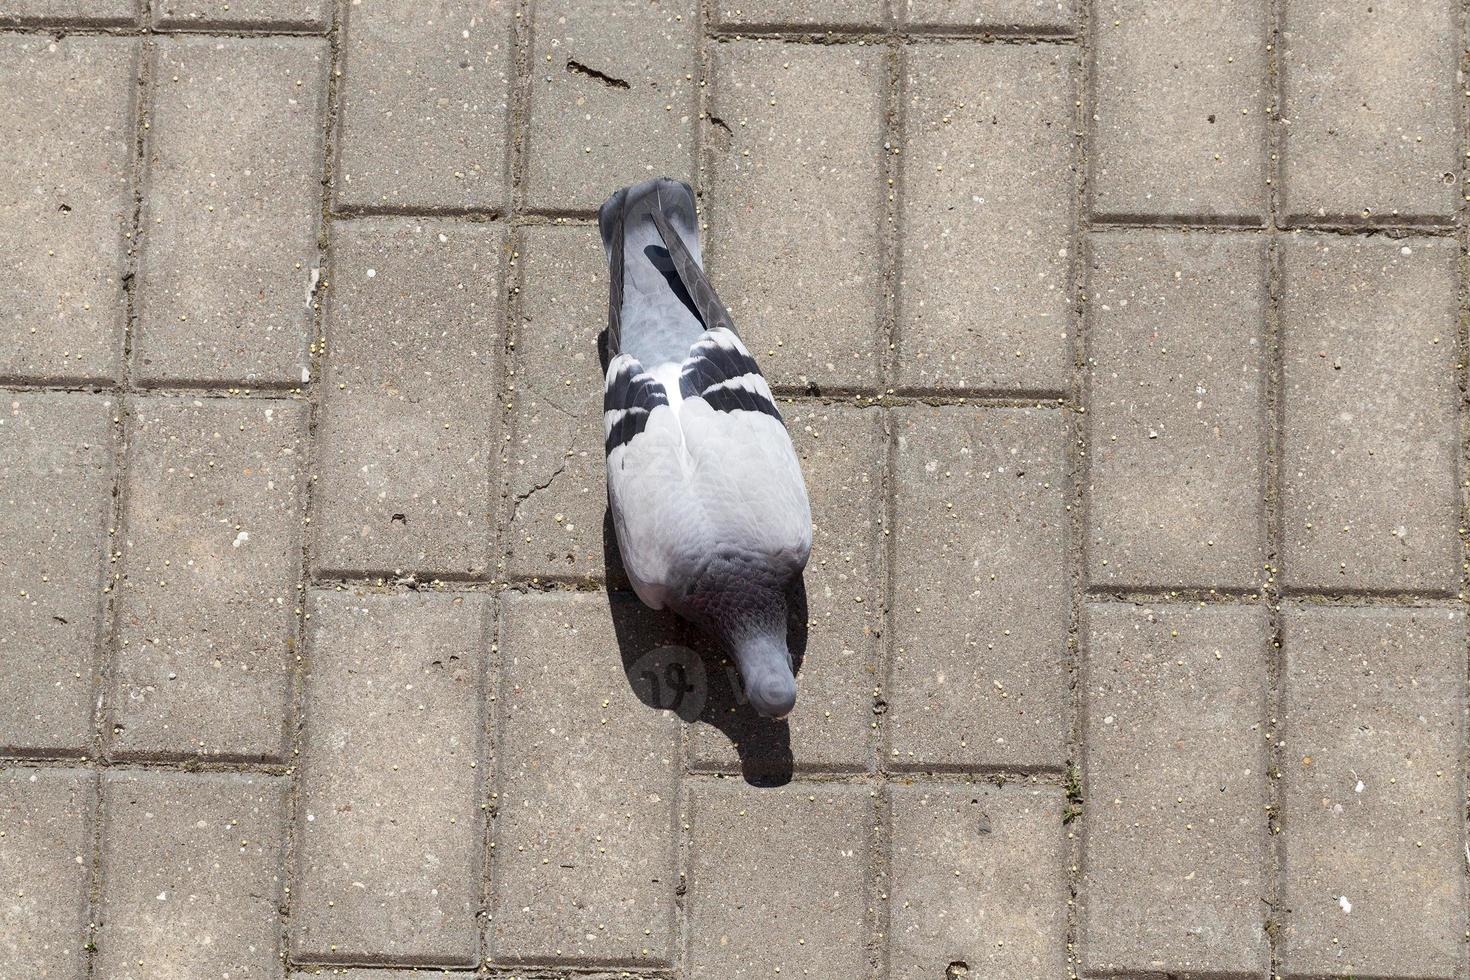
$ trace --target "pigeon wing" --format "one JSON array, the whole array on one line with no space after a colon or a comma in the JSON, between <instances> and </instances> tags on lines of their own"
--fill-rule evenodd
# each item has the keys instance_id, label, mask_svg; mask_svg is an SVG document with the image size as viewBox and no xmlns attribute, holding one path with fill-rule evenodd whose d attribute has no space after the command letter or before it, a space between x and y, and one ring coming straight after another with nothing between
<instances>
[{"instance_id":1,"label":"pigeon wing","mask_svg":"<svg viewBox=\"0 0 1470 980\"><path fill-rule=\"evenodd\" d=\"M623 564L638 596L653 609L664 608L673 583L673 549L696 519L692 511L693 500L684 491L687 468L680 423L663 384L631 355L621 354L611 359L605 379L604 422L608 495Z\"/></svg>"},{"instance_id":2,"label":"pigeon wing","mask_svg":"<svg viewBox=\"0 0 1470 980\"><path fill-rule=\"evenodd\" d=\"M679 414L690 462L691 482L706 521L718 530L718 541L738 547L782 577L795 576L805 565L811 549L812 530L810 506L798 459L770 389L750 353L732 330L722 327L707 331L692 348L681 370L679 384L683 400Z\"/></svg>"}]
</instances>

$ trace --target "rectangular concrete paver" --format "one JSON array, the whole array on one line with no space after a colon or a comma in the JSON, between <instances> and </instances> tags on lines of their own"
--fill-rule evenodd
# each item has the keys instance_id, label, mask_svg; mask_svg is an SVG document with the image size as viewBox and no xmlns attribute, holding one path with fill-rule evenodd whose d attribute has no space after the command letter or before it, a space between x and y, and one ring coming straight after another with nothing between
<instances>
[{"instance_id":1,"label":"rectangular concrete paver","mask_svg":"<svg viewBox=\"0 0 1470 980\"><path fill-rule=\"evenodd\" d=\"M551 226L524 229L519 260L524 279L519 321L512 325L513 358L506 396L513 404L513 436L507 451L511 506L505 546L508 573L518 577L588 579L604 578L604 516L607 510L602 413L603 373L599 359L598 334L605 328L608 302L607 265L596 228Z\"/></svg>"},{"instance_id":2,"label":"rectangular concrete paver","mask_svg":"<svg viewBox=\"0 0 1470 980\"><path fill-rule=\"evenodd\" d=\"M80 980L87 975L87 889L93 850L92 818L95 777L86 770L11 768L0 772L0 895L0 976L52 980Z\"/></svg>"},{"instance_id":3,"label":"rectangular concrete paver","mask_svg":"<svg viewBox=\"0 0 1470 980\"><path fill-rule=\"evenodd\" d=\"M108 552L113 482L113 397L79 394L10 394L0 403L0 541L5 542L5 559L0 562L0 677L5 677L6 696L0 699L0 751L20 753L82 753L92 742L93 683L102 639L104 556Z\"/></svg>"},{"instance_id":4,"label":"rectangular concrete paver","mask_svg":"<svg viewBox=\"0 0 1470 980\"><path fill-rule=\"evenodd\" d=\"M1285 618L1285 810L1286 926L1283 944L1284 976L1344 975L1449 978L1458 976L1466 923L1460 762L1464 734L1465 626L1461 611L1441 609L1291 608Z\"/></svg>"},{"instance_id":5,"label":"rectangular concrete paver","mask_svg":"<svg viewBox=\"0 0 1470 980\"><path fill-rule=\"evenodd\" d=\"M1280 63L1283 97L1282 212L1290 221L1431 219L1449 221L1459 201L1458 117L1462 100L1457 75L1459 25L1454 0L1426 0L1406 6L1375 3L1344 4L1335 0L1293 0L1283 5Z\"/></svg>"},{"instance_id":6,"label":"rectangular concrete paver","mask_svg":"<svg viewBox=\"0 0 1470 980\"><path fill-rule=\"evenodd\" d=\"M1016 980L1067 976L1067 907L1070 899L1066 874L1067 853L1063 827L1063 795L1058 789L998 788L989 785L913 786L900 786L890 790L892 853L889 886L889 977L893 980L928 980L957 974L956 963L970 972L964 975Z\"/></svg>"},{"instance_id":7,"label":"rectangular concrete paver","mask_svg":"<svg viewBox=\"0 0 1470 980\"><path fill-rule=\"evenodd\" d=\"M321 29L329 24L331 0L161 0L152 8L155 26L165 29L255 28L307 30Z\"/></svg>"},{"instance_id":8,"label":"rectangular concrete paver","mask_svg":"<svg viewBox=\"0 0 1470 980\"><path fill-rule=\"evenodd\" d=\"M1065 567L1068 516L1064 506L1067 427L1061 411L1033 409L914 408L895 411L894 428L897 437L892 679L887 693L890 767L937 769L1060 767L1063 761L1066 702L1063 663L1071 614Z\"/></svg>"},{"instance_id":9,"label":"rectangular concrete paver","mask_svg":"<svg viewBox=\"0 0 1470 980\"><path fill-rule=\"evenodd\" d=\"M1064 46L949 43L913 45L904 53L904 138L900 200L901 263L899 272L898 383L901 387L970 390L1062 390L1070 377L1070 250L1074 221L1074 53Z\"/></svg>"},{"instance_id":10,"label":"rectangular concrete paver","mask_svg":"<svg viewBox=\"0 0 1470 980\"><path fill-rule=\"evenodd\" d=\"M1173 973L1245 978L1259 976L1268 960L1265 895L1267 765L1264 699L1269 636L1265 609L1256 605L1202 608L1180 605L1093 604L1087 610L1085 748L1087 768L1083 828L1087 842L1083 899L1084 970L1102 975Z\"/></svg>"},{"instance_id":11,"label":"rectangular concrete paver","mask_svg":"<svg viewBox=\"0 0 1470 980\"><path fill-rule=\"evenodd\" d=\"M875 793L868 787L794 783L777 789L721 784L696 786L691 792L690 867L688 886L688 975L691 980L748 980L773 977L854 977L866 975L868 959L863 943L869 898L865 895L868 837L877 819Z\"/></svg>"},{"instance_id":12,"label":"rectangular concrete paver","mask_svg":"<svg viewBox=\"0 0 1470 980\"><path fill-rule=\"evenodd\" d=\"M1208 4L1157 3L1152 0L1106 0L1094 9L1094 75L1096 79L1090 152L1092 204L1095 214L1137 218L1180 215L1203 219L1259 220L1266 203L1267 48L1268 6L1265 0L1231 0Z\"/></svg>"},{"instance_id":13,"label":"rectangular concrete paver","mask_svg":"<svg viewBox=\"0 0 1470 980\"><path fill-rule=\"evenodd\" d=\"M133 210L131 171L138 47L131 39L96 37L62 39L19 35L0 38L0 89L7 94L0 118L0 252L7 256L7 275L0 282L0 326L8 340L0 354L0 376L57 379L116 379L121 365L125 302L123 291L124 242ZM4 24L4 3L0 1L0 24Z\"/></svg>"},{"instance_id":14,"label":"rectangular concrete paver","mask_svg":"<svg viewBox=\"0 0 1470 980\"><path fill-rule=\"evenodd\" d=\"M1137 587L1253 587L1264 581L1265 519L1267 243L1263 237L1141 231L1093 235L1087 288L1088 332L1088 576L1091 583Z\"/></svg>"},{"instance_id":15,"label":"rectangular concrete paver","mask_svg":"<svg viewBox=\"0 0 1470 980\"><path fill-rule=\"evenodd\" d=\"M353 570L400 574L463 576L485 572L493 539L493 494L498 496L500 403L496 397L501 344L501 275L504 232L499 226L418 219L388 218L338 223L335 230L326 335L324 399L319 424L319 486L314 561L327 574Z\"/></svg>"},{"instance_id":16,"label":"rectangular concrete paver","mask_svg":"<svg viewBox=\"0 0 1470 980\"><path fill-rule=\"evenodd\" d=\"M135 21L140 0L0 0L0 25L74 24L92 26L125 26Z\"/></svg>"},{"instance_id":17,"label":"rectangular concrete paver","mask_svg":"<svg viewBox=\"0 0 1470 980\"><path fill-rule=\"evenodd\" d=\"M517 4L509 0L470 4L449 0L381 0L345 6L339 144L335 189L338 205L360 209L487 210L505 206L509 139L509 107L514 67L512 21Z\"/></svg>"},{"instance_id":18,"label":"rectangular concrete paver","mask_svg":"<svg viewBox=\"0 0 1470 980\"><path fill-rule=\"evenodd\" d=\"M103 777L102 883L99 904L94 976L118 980L148 980L167 977L235 976L276 980L285 974L278 952L283 901L287 780L281 777L227 773L111 772Z\"/></svg>"},{"instance_id":19,"label":"rectangular concrete paver","mask_svg":"<svg viewBox=\"0 0 1470 980\"><path fill-rule=\"evenodd\" d=\"M133 351L135 376L144 383L182 382L288 386L303 383L310 308L307 299L313 269L318 266L317 233L320 212L321 130L329 52L326 40L309 38L231 39L180 37L157 41L152 61L153 80L137 305L139 318Z\"/></svg>"},{"instance_id":20,"label":"rectangular concrete paver","mask_svg":"<svg viewBox=\"0 0 1470 980\"><path fill-rule=\"evenodd\" d=\"M690 755L694 765L731 770L778 770L790 754L798 768L868 769L871 764L871 737L881 681L877 663L882 597L880 567L882 503L881 484L887 446L883 418L878 409L789 404L781 406L809 488L813 488L813 551L803 576L806 611L792 610L790 615L806 623L805 642L798 674L798 700L786 727L761 723L753 709L743 702L743 684L737 683L713 691L704 716L711 724L694 727L690 734ZM740 746L733 745L729 732L738 725ZM737 669L724 655L726 673ZM726 690L741 698L719 696Z\"/></svg>"},{"instance_id":21,"label":"rectangular concrete paver","mask_svg":"<svg viewBox=\"0 0 1470 980\"><path fill-rule=\"evenodd\" d=\"M303 403L271 400L241 401L149 397L130 404L121 569L117 662L113 665L110 744L114 753L149 757L215 756L276 759L284 752L295 633L306 412Z\"/></svg>"},{"instance_id":22,"label":"rectangular concrete paver","mask_svg":"<svg viewBox=\"0 0 1470 980\"><path fill-rule=\"evenodd\" d=\"M1461 551L1457 536L1460 501L1455 485L1456 411L1456 244L1442 239L1345 239L1336 235L1291 237L1284 246L1281 312L1284 359L1283 509L1285 583L1301 589L1455 590L1459 582Z\"/></svg>"},{"instance_id":23,"label":"rectangular concrete paver","mask_svg":"<svg viewBox=\"0 0 1470 980\"><path fill-rule=\"evenodd\" d=\"M498 743L499 795L495 825L493 947L497 960L557 960L655 965L668 962L673 954L677 843L674 836L678 788L678 721L674 713L641 704L625 674L615 623L620 614L603 595L556 593L548 595L507 595L502 605L502 672Z\"/></svg>"},{"instance_id":24,"label":"rectangular concrete paver","mask_svg":"<svg viewBox=\"0 0 1470 980\"><path fill-rule=\"evenodd\" d=\"M713 162L705 255L712 280L768 379L775 385L875 386L881 372L879 326L883 303L882 91L887 70L882 52L871 46L800 46L768 41L738 41L716 47L710 127L705 132Z\"/></svg>"},{"instance_id":25,"label":"rectangular concrete paver","mask_svg":"<svg viewBox=\"0 0 1470 980\"><path fill-rule=\"evenodd\" d=\"M306 748L302 762L291 944L294 958L303 962L382 962L470 965L479 959L475 913L480 904L484 810L480 760L488 602L483 596L357 594L350 592L317 592L310 597L311 628L305 684Z\"/></svg>"},{"instance_id":26,"label":"rectangular concrete paver","mask_svg":"<svg viewBox=\"0 0 1470 980\"><path fill-rule=\"evenodd\" d=\"M1075 0L892 0L893 8L906 26L922 28L988 28L1003 32L1068 33L1075 25Z\"/></svg>"},{"instance_id":27,"label":"rectangular concrete paver","mask_svg":"<svg viewBox=\"0 0 1470 980\"><path fill-rule=\"evenodd\" d=\"M718 0L711 6L710 17L712 22L722 27L741 28L778 26L804 28L827 25L846 27L882 27L885 19L885 0Z\"/></svg>"},{"instance_id":28,"label":"rectangular concrete paver","mask_svg":"<svg viewBox=\"0 0 1470 980\"><path fill-rule=\"evenodd\" d=\"M528 205L551 210L594 210L619 187L662 175L688 181L693 171L698 59L697 0L666 0L652 5L645 0L543 0L534 5L526 184Z\"/></svg>"}]
</instances>

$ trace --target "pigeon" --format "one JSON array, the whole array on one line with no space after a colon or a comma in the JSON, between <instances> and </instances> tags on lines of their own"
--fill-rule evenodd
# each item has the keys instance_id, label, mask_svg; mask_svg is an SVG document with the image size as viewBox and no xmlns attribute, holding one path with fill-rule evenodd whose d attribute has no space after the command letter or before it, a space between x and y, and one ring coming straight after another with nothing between
<instances>
[{"instance_id":1,"label":"pigeon","mask_svg":"<svg viewBox=\"0 0 1470 980\"><path fill-rule=\"evenodd\" d=\"M796 701L796 682L787 643L787 588L805 569L813 540L810 506L798 459L770 389L703 270L692 189L685 183L661 177L616 191L599 209L599 226L610 273L604 413L608 499L623 564L637 596L652 609L670 609L725 644L739 665L747 700L764 717L785 718Z\"/></svg>"}]
</instances>

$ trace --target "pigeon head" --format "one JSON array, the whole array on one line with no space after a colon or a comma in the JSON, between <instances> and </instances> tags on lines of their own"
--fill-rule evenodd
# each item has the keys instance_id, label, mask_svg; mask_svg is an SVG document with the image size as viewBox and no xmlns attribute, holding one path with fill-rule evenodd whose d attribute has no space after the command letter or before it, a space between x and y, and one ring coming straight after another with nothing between
<instances>
[{"instance_id":1,"label":"pigeon head","mask_svg":"<svg viewBox=\"0 0 1470 980\"><path fill-rule=\"evenodd\" d=\"M784 718L791 712L796 700L796 680L792 670L791 659L783 637L755 636L735 645L734 651L744 684L746 697L758 713L764 717L776 719Z\"/></svg>"}]
</instances>

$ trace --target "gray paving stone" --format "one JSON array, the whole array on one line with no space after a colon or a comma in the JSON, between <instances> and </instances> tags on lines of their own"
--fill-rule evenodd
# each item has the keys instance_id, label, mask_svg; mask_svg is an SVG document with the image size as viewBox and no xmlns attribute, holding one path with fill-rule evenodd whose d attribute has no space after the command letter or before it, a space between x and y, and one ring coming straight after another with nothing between
<instances>
[{"instance_id":1,"label":"gray paving stone","mask_svg":"<svg viewBox=\"0 0 1470 980\"><path fill-rule=\"evenodd\" d=\"M694 79L699 57L696 0L662 0L654 5L642 0L543 0L534 7L527 156L525 187L528 205L539 208L595 210L616 188L662 175L687 180L692 176L697 85Z\"/></svg>"},{"instance_id":2,"label":"gray paving stone","mask_svg":"<svg viewBox=\"0 0 1470 980\"><path fill-rule=\"evenodd\" d=\"M902 388L1061 390L1067 385L1072 364L1068 340L1072 306L1069 288L1075 193L1072 136L1074 121L1073 51L1062 46L940 43L909 46L904 55L905 116L901 188L901 236L897 381Z\"/></svg>"},{"instance_id":3,"label":"gray paving stone","mask_svg":"<svg viewBox=\"0 0 1470 980\"><path fill-rule=\"evenodd\" d=\"M883 53L874 46L801 46L769 41L743 41L716 46L711 116L705 139L712 148L712 180L705 256L715 285L768 378L776 385L876 386L881 369L879 326L882 309L883 200L882 191L883 97L886 69Z\"/></svg>"},{"instance_id":4,"label":"gray paving stone","mask_svg":"<svg viewBox=\"0 0 1470 980\"><path fill-rule=\"evenodd\" d=\"M1126 217L1189 216L1201 219L1259 219L1266 204L1267 10L1266 0L1231 0L1209 4L1161 4L1143 0L1108 0L1095 8L1093 137L1090 148L1092 208L1097 214Z\"/></svg>"},{"instance_id":5,"label":"gray paving stone","mask_svg":"<svg viewBox=\"0 0 1470 980\"><path fill-rule=\"evenodd\" d=\"M0 419L0 535L7 559L0 561L0 675L6 679L7 696L0 700L0 750L11 752L83 753L92 737L93 688L105 601L102 590L112 503L114 400L107 396L10 393L5 399Z\"/></svg>"},{"instance_id":6,"label":"gray paving stone","mask_svg":"<svg viewBox=\"0 0 1470 980\"><path fill-rule=\"evenodd\" d=\"M607 318L607 265L596 228L551 225L524 229L520 259L523 278L520 322L515 324L509 397L513 402L513 437L506 457L513 505L506 545L508 572L515 577L604 579L604 516L607 510L602 415L603 376L597 344Z\"/></svg>"},{"instance_id":7,"label":"gray paving stone","mask_svg":"<svg viewBox=\"0 0 1470 980\"><path fill-rule=\"evenodd\" d=\"M1456 5L1452 0L1429 0L1406 7L1378 4L1345 4L1329 0L1293 0L1283 6L1280 63L1283 94L1282 211L1291 220L1433 218L1449 221L1457 208L1459 168L1457 125L1462 100L1457 82L1458 36Z\"/></svg>"},{"instance_id":8,"label":"gray paving stone","mask_svg":"<svg viewBox=\"0 0 1470 980\"><path fill-rule=\"evenodd\" d=\"M863 943L867 902L864 883L869 831L876 823L874 791L866 787L825 784L792 784L779 788L757 788L731 782L692 788L688 896L688 967L690 980L743 980L776 976L853 977L867 975L868 959Z\"/></svg>"},{"instance_id":9,"label":"gray paving stone","mask_svg":"<svg viewBox=\"0 0 1470 980\"><path fill-rule=\"evenodd\" d=\"M1067 850L1063 828L1063 794L1058 790L962 785L958 786L901 786L890 790L892 861L889 883L889 977L893 980L929 980L945 976L951 964L965 964L971 975L1006 980L1067 976L1067 908L1070 898L1066 874Z\"/></svg>"},{"instance_id":10,"label":"gray paving stone","mask_svg":"<svg viewBox=\"0 0 1470 980\"><path fill-rule=\"evenodd\" d=\"M885 21L885 0L717 0L710 10L711 23L731 27L776 26L807 27L829 25L844 27L882 27Z\"/></svg>"},{"instance_id":11,"label":"gray paving stone","mask_svg":"<svg viewBox=\"0 0 1470 980\"><path fill-rule=\"evenodd\" d=\"M1286 583L1293 588L1327 589L1455 590L1462 552L1456 536L1460 501L1456 488L1456 246L1453 241L1368 239L1302 235L1290 237L1283 247L1284 429L1282 468Z\"/></svg>"},{"instance_id":12,"label":"gray paving stone","mask_svg":"<svg viewBox=\"0 0 1470 980\"><path fill-rule=\"evenodd\" d=\"M153 10L154 25L163 29L225 27L229 28L262 27L312 30L325 28L330 22L330 0L162 0Z\"/></svg>"},{"instance_id":13,"label":"gray paving stone","mask_svg":"<svg viewBox=\"0 0 1470 980\"><path fill-rule=\"evenodd\" d=\"M1065 560L1068 517L1064 502L1067 427L1061 411L1021 409L915 408L894 412L897 448L892 687L887 691L890 768L963 769L994 766L1059 768L1064 760L1066 689L1063 664L1071 615Z\"/></svg>"},{"instance_id":14,"label":"gray paving stone","mask_svg":"<svg viewBox=\"0 0 1470 980\"><path fill-rule=\"evenodd\" d=\"M880 569L883 470L887 447L881 412L834 405L789 404L781 406L810 491L813 513L813 550L805 575L807 638L798 677L798 702L785 726L762 723L748 705L739 704L734 692L743 692L734 663L722 654L716 670L735 671L736 683L715 688L704 716L709 723L690 731L690 758L696 766L733 771L754 767L767 773L781 767L789 755L799 769L870 769L874 708L881 684L877 665L883 586ZM738 726L743 744L734 745L728 732Z\"/></svg>"},{"instance_id":15,"label":"gray paving stone","mask_svg":"<svg viewBox=\"0 0 1470 980\"><path fill-rule=\"evenodd\" d=\"M284 753L296 615L306 414L304 403L261 400L248 402L154 397L131 402L121 569L119 648L113 671L111 748L120 755L155 757L217 756L276 759Z\"/></svg>"},{"instance_id":16,"label":"gray paving stone","mask_svg":"<svg viewBox=\"0 0 1470 980\"><path fill-rule=\"evenodd\" d=\"M893 0L893 6L905 25L912 27L937 27L1037 29L1044 33L1069 32L1074 28L1075 13L1073 0Z\"/></svg>"},{"instance_id":17,"label":"gray paving stone","mask_svg":"<svg viewBox=\"0 0 1470 980\"><path fill-rule=\"evenodd\" d=\"M1296 608L1285 615L1285 779L1286 915L1282 954L1286 976L1357 975L1433 978L1458 977L1463 934L1466 929L1460 767L1465 681L1465 626L1462 612L1442 609Z\"/></svg>"},{"instance_id":18,"label":"gray paving stone","mask_svg":"<svg viewBox=\"0 0 1470 980\"><path fill-rule=\"evenodd\" d=\"M481 748L484 711L482 688L490 604L480 595L379 595L321 592L311 596L312 631L305 688L306 744L302 765L291 944L296 961L375 962L469 965L479 960L475 913L480 905L483 834Z\"/></svg>"},{"instance_id":19,"label":"gray paving stone","mask_svg":"<svg viewBox=\"0 0 1470 980\"><path fill-rule=\"evenodd\" d=\"M1267 241L1262 237L1143 231L1092 236L1088 293L1089 336L1088 573L1091 583L1153 588L1208 587L1253 588L1265 579L1265 498Z\"/></svg>"},{"instance_id":20,"label":"gray paving stone","mask_svg":"<svg viewBox=\"0 0 1470 980\"><path fill-rule=\"evenodd\" d=\"M509 143L509 102L513 73L512 3L466 4L451 0L389 0L345 7L339 145L335 190L340 206L369 209L493 209L505 206Z\"/></svg>"},{"instance_id":21,"label":"gray paving stone","mask_svg":"<svg viewBox=\"0 0 1470 980\"><path fill-rule=\"evenodd\" d=\"M231 39L178 36L155 44L153 97L137 303L139 320L133 355L135 376L144 383L183 382L296 385L304 380L311 274L318 264L317 235L320 214L321 130L329 53L326 40L305 38Z\"/></svg>"},{"instance_id":22,"label":"gray paving stone","mask_svg":"<svg viewBox=\"0 0 1470 980\"><path fill-rule=\"evenodd\" d=\"M501 703L494 869L493 958L514 961L574 960L595 963L667 964L673 954L677 845L674 815L679 793L677 716L640 704L625 673L608 596L562 592L545 595L507 595L503 603Z\"/></svg>"},{"instance_id":23,"label":"gray paving stone","mask_svg":"<svg viewBox=\"0 0 1470 980\"><path fill-rule=\"evenodd\" d=\"M504 231L499 226L404 218L339 223L334 231L323 405L318 434L320 472L314 562L328 574L349 570L458 576L481 574L489 564L498 476L500 402L496 397L501 344L501 268Z\"/></svg>"},{"instance_id":24,"label":"gray paving stone","mask_svg":"<svg viewBox=\"0 0 1470 980\"><path fill-rule=\"evenodd\" d=\"M122 286L124 235L128 232L133 203L129 169L133 151L133 104L137 66L137 43L125 38L0 37L0 89L8 93L0 116L0 198L7 219L0 225L0 253L7 255L7 274L0 284L0 326L8 340L0 354L0 376L75 380L116 378L120 370L125 303ZM0 1L0 24L5 23L4 4Z\"/></svg>"},{"instance_id":25,"label":"gray paving stone","mask_svg":"<svg viewBox=\"0 0 1470 980\"><path fill-rule=\"evenodd\" d=\"M227 976L272 979L285 975L280 955L280 909L284 900L281 866L285 856L285 803L290 781L282 777L215 773L109 773L104 776L102 878L94 975L119 980L171 977Z\"/></svg>"},{"instance_id":26,"label":"gray paving stone","mask_svg":"<svg viewBox=\"0 0 1470 980\"><path fill-rule=\"evenodd\" d=\"M93 848L91 824L95 781L89 771L13 768L0 773L0 893L6 897L0 909L0 975L55 980L80 980L87 975L87 887Z\"/></svg>"},{"instance_id":27,"label":"gray paving stone","mask_svg":"<svg viewBox=\"0 0 1470 980\"><path fill-rule=\"evenodd\" d=\"M136 20L139 0L0 0L0 25L69 24L108 25L126 25Z\"/></svg>"},{"instance_id":28,"label":"gray paving stone","mask_svg":"<svg viewBox=\"0 0 1470 980\"><path fill-rule=\"evenodd\" d=\"M1085 853L1083 896L1084 969L1102 974L1182 973L1226 977L1257 977L1266 968L1265 905L1267 734L1262 730L1269 635L1265 610L1259 606L1134 605L1092 604L1087 611Z\"/></svg>"}]
</instances>

